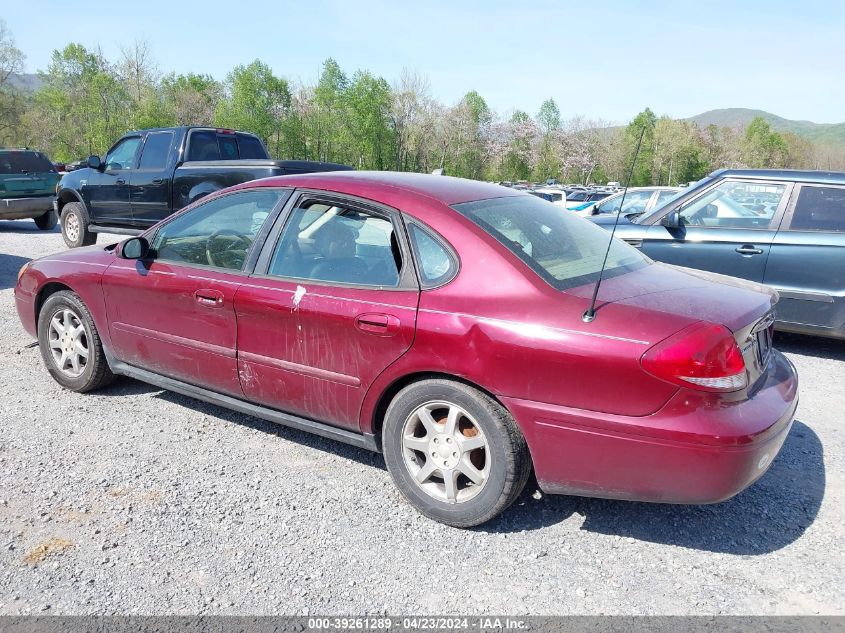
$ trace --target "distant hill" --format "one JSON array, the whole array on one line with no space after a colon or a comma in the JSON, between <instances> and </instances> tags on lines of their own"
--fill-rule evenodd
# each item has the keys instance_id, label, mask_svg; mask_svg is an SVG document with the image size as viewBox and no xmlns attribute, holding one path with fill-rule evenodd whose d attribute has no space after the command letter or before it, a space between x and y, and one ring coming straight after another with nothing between
<instances>
[{"instance_id":1,"label":"distant hill","mask_svg":"<svg viewBox=\"0 0 845 633\"><path fill-rule=\"evenodd\" d=\"M745 108L729 108L712 110L694 116L689 119L703 128L712 124L722 127L745 127L756 117L761 117L767 121L776 132L791 132L813 141L845 146L845 123L829 124L821 124L808 121L786 119L765 111Z\"/></svg>"},{"instance_id":2,"label":"distant hill","mask_svg":"<svg viewBox=\"0 0 845 633\"><path fill-rule=\"evenodd\" d=\"M40 75L28 73L20 74L13 73L9 76L8 81L11 87L22 92L35 92L44 83L39 76Z\"/></svg>"}]
</instances>

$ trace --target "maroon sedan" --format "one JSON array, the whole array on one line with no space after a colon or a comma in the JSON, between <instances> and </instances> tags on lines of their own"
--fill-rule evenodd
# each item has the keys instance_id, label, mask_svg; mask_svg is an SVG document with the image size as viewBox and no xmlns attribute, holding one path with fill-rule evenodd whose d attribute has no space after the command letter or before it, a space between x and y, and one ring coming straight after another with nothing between
<instances>
[{"instance_id":1,"label":"maroon sedan","mask_svg":"<svg viewBox=\"0 0 845 633\"><path fill-rule=\"evenodd\" d=\"M266 419L384 453L389 472L404 496L425 515L454 526L475 526L497 515L519 495L532 469L545 492L674 503L707 503L725 500L763 475L787 436L798 401L795 367L771 346L773 291L750 283L656 263L620 240L611 247L594 321L583 317L607 248L607 232L532 195L473 181L413 174L340 172L266 179L216 193L121 244L80 249L33 261L22 268L14 294L22 324L38 340L46 368L63 387L82 392L99 388L120 374Z\"/></svg>"}]
</instances>

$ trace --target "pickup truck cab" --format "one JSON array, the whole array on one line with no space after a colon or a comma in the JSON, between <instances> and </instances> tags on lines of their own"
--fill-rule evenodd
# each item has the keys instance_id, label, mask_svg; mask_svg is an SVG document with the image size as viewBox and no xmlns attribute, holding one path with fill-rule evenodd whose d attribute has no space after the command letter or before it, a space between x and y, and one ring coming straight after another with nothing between
<instances>
[{"instance_id":1,"label":"pickup truck cab","mask_svg":"<svg viewBox=\"0 0 845 633\"><path fill-rule=\"evenodd\" d=\"M262 142L253 134L225 129L196 127L176 127L151 129L129 132L116 142L103 157L89 156L86 167L65 174L58 184L54 206L60 220L65 243L71 248L93 244L101 231L132 235L140 233L176 211L214 191L255 179L280 175L352 169L343 165L310 161L272 161Z\"/></svg>"}]
</instances>

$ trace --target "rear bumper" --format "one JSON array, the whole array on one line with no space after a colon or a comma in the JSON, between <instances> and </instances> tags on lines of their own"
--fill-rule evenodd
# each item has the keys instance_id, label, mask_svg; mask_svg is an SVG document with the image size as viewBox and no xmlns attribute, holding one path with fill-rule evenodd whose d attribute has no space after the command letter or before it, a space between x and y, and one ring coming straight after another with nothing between
<instances>
[{"instance_id":1,"label":"rear bumper","mask_svg":"<svg viewBox=\"0 0 845 633\"><path fill-rule=\"evenodd\" d=\"M515 399L502 398L504 403L514 415L528 442L540 487L549 494L566 494L654 502L696 504L719 502L736 495L765 473L779 451L791 428L798 400L798 382L794 366L776 350L772 355L765 383L748 399L731 402L724 396L681 389L658 413L638 418L598 413Z\"/></svg>"},{"instance_id":2,"label":"rear bumper","mask_svg":"<svg viewBox=\"0 0 845 633\"><path fill-rule=\"evenodd\" d=\"M0 219L12 219L33 218L38 217L49 211L53 208L53 196L41 196L43 197L21 198L6 198L0 199Z\"/></svg>"}]
</instances>

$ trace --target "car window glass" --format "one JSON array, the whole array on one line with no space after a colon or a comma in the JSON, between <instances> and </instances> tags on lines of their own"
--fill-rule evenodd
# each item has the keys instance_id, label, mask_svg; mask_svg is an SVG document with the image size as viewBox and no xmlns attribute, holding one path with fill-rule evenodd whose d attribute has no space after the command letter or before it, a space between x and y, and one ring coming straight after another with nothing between
<instances>
[{"instance_id":1,"label":"car window glass","mask_svg":"<svg viewBox=\"0 0 845 633\"><path fill-rule=\"evenodd\" d=\"M237 137L239 149L239 157L242 159L264 159L268 158L266 151L260 141L254 136L243 134L238 134Z\"/></svg>"},{"instance_id":2,"label":"car window glass","mask_svg":"<svg viewBox=\"0 0 845 633\"><path fill-rule=\"evenodd\" d=\"M159 229L152 244L157 259L212 267L230 270L241 270L249 250L258 232L283 193L278 190L261 188L238 192L214 198L179 216Z\"/></svg>"},{"instance_id":3,"label":"car window glass","mask_svg":"<svg viewBox=\"0 0 845 633\"><path fill-rule=\"evenodd\" d=\"M624 199L624 208L622 209L624 213L640 213L644 212L652 195L652 191L630 191L625 194ZM598 210L602 214L618 213L622 202L622 195L608 199L600 204Z\"/></svg>"},{"instance_id":4,"label":"car window glass","mask_svg":"<svg viewBox=\"0 0 845 633\"><path fill-rule=\"evenodd\" d=\"M442 283L453 275L457 267L455 262L446 249L437 239L422 228L414 224L409 224L409 233L418 265L419 272L423 287L433 287Z\"/></svg>"},{"instance_id":5,"label":"car window glass","mask_svg":"<svg viewBox=\"0 0 845 633\"><path fill-rule=\"evenodd\" d=\"M0 173L5 174L54 172L55 170L52 164L41 153L12 151L0 153Z\"/></svg>"},{"instance_id":6,"label":"car window glass","mask_svg":"<svg viewBox=\"0 0 845 633\"><path fill-rule=\"evenodd\" d=\"M802 185L797 199L790 228L792 230L845 232L845 188Z\"/></svg>"},{"instance_id":7,"label":"car window glass","mask_svg":"<svg viewBox=\"0 0 845 633\"><path fill-rule=\"evenodd\" d=\"M758 229L767 229L784 195L786 185L754 182L723 181L682 208L680 214L681 222L686 225L709 227L720 227Z\"/></svg>"},{"instance_id":8,"label":"car window glass","mask_svg":"<svg viewBox=\"0 0 845 633\"><path fill-rule=\"evenodd\" d=\"M283 231L269 268L269 275L375 286L397 286L400 278L401 254L391 221L372 213L349 206L309 201L294 209Z\"/></svg>"},{"instance_id":9,"label":"car window glass","mask_svg":"<svg viewBox=\"0 0 845 633\"><path fill-rule=\"evenodd\" d=\"M671 200L679 196L681 192L669 190L663 190L658 193L655 205L655 207L659 207Z\"/></svg>"},{"instance_id":10,"label":"car window glass","mask_svg":"<svg viewBox=\"0 0 845 633\"><path fill-rule=\"evenodd\" d=\"M144 144L139 164L139 169L161 169L166 166L168 155L173 138L173 133L169 132L153 133L148 135Z\"/></svg>"},{"instance_id":11,"label":"car window glass","mask_svg":"<svg viewBox=\"0 0 845 633\"><path fill-rule=\"evenodd\" d=\"M218 142L220 153L220 158L224 160L235 160L239 158L237 141L233 135L218 135Z\"/></svg>"},{"instance_id":12,"label":"car window glass","mask_svg":"<svg viewBox=\"0 0 845 633\"><path fill-rule=\"evenodd\" d=\"M609 235L604 229L571 213L560 213L559 208L534 196L510 196L508 197L455 204L453 208L472 221L520 258L552 286L562 290L595 282L607 252L606 276L619 275L648 265L650 261L639 251L620 240L613 240L608 254Z\"/></svg>"},{"instance_id":13,"label":"car window glass","mask_svg":"<svg viewBox=\"0 0 845 633\"><path fill-rule=\"evenodd\" d=\"M217 141L217 133L213 130L195 130L190 133L187 161L207 161L220 160L220 151Z\"/></svg>"},{"instance_id":14,"label":"car window glass","mask_svg":"<svg viewBox=\"0 0 845 633\"><path fill-rule=\"evenodd\" d=\"M131 169L134 163L134 159L141 140L139 137L134 137L123 140L108 153L105 161L106 169L111 171Z\"/></svg>"}]
</instances>

